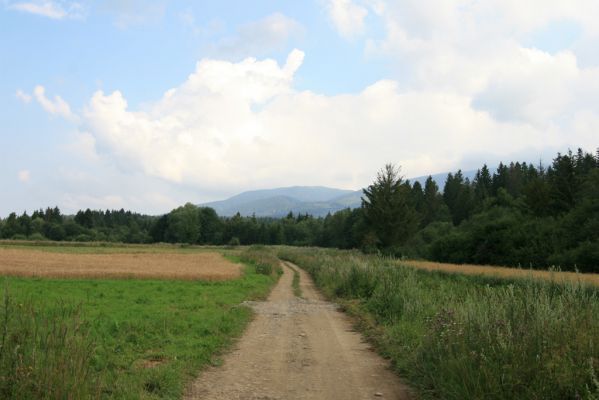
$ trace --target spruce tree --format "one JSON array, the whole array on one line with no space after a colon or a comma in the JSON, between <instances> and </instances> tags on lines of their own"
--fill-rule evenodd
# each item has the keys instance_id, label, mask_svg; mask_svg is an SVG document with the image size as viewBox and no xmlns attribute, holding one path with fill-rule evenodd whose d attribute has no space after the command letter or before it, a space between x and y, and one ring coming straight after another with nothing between
<instances>
[{"instance_id":1,"label":"spruce tree","mask_svg":"<svg viewBox=\"0 0 599 400\"><path fill-rule=\"evenodd\" d=\"M402 244L414 234L418 223L417 213L411 203L411 194L408 188L403 184L403 180L400 174L400 169L392 164L387 164L377 175L375 182L363 190L362 205L366 224L370 232L375 234L381 249L390 250L394 247Z\"/></svg>"}]
</instances>

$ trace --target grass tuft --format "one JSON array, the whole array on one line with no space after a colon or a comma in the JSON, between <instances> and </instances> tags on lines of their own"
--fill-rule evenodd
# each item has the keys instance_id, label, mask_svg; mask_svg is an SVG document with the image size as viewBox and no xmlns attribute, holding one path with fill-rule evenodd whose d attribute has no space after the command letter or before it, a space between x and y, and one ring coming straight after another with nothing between
<instances>
[{"instance_id":1,"label":"grass tuft","mask_svg":"<svg viewBox=\"0 0 599 400\"><path fill-rule=\"evenodd\" d=\"M292 287L293 287L294 295L295 296L299 298L302 298L302 291L300 285L300 275L298 270L287 263L287 266L292 270L293 274Z\"/></svg>"}]
</instances>

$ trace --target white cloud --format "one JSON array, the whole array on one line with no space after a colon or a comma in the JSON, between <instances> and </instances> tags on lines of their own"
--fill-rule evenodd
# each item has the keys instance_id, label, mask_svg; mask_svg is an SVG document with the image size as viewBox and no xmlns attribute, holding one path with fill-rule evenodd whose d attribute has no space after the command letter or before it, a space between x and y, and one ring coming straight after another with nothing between
<instances>
[{"instance_id":1,"label":"white cloud","mask_svg":"<svg viewBox=\"0 0 599 400\"><path fill-rule=\"evenodd\" d=\"M96 150L96 141L93 135L87 132L79 132L73 136L72 141L65 146L65 149L69 151L73 154L87 161L97 161L99 157Z\"/></svg>"},{"instance_id":2,"label":"white cloud","mask_svg":"<svg viewBox=\"0 0 599 400\"><path fill-rule=\"evenodd\" d=\"M364 7L355 3L351 0L327 0L327 11L332 22L339 33L342 37L350 38L356 35L363 33L364 29L364 21L369 11Z\"/></svg>"},{"instance_id":3,"label":"white cloud","mask_svg":"<svg viewBox=\"0 0 599 400\"><path fill-rule=\"evenodd\" d=\"M20 2L14 2L9 4L8 8L19 11L33 14L57 20L68 18L82 18L84 15L84 8L80 3L74 2L61 1L39 0L40 1Z\"/></svg>"},{"instance_id":4,"label":"white cloud","mask_svg":"<svg viewBox=\"0 0 599 400\"><path fill-rule=\"evenodd\" d=\"M246 57L250 55L255 56L259 56L269 52L281 50L287 45L290 40L303 36L304 28L300 23L293 19L277 12L267 16L257 21L254 21L241 26L235 35L224 38L217 42L213 49L215 54L231 58ZM187 15L187 21L189 24L189 15Z\"/></svg>"},{"instance_id":5,"label":"white cloud","mask_svg":"<svg viewBox=\"0 0 599 400\"><path fill-rule=\"evenodd\" d=\"M553 119L564 112L570 112L568 105L576 101L576 92L580 92L575 83L580 80L582 75L577 65L575 56L568 52L561 53L555 56L532 49L520 49L510 64L499 70L489 77L486 87L473 98L475 107L487 110L498 120L516 120L538 124L543 124Z\"/></svg>"},{"instance_id":6,"label":"white cloud","mask_svg":"<svg viewBox=\"0 0 599 400\"><path fill-rule=\"evenodd\" d=\"M514 118L498 119L486 110L474 108L471 95L432 89L404 90L395 80L382 80L353 95L327 96L307 91L297 92L293 87L293 77L303 60L303 52L294 49L283 66L270 59L260 60L249 58L237 63L206 59L199 62L195 70L183 84L166 92L163 97L143 110L130 110L123 92L94 93L83 115L84 129L92 136L100 155L115 162L128 172L136 171L174 183L195 186L207 191L225 190L236 191L244 189L294 184L328 185L340 187L359 188L369 183L374 173L387 161L400 163L406 176L415 176L458 168L465 156L475 154L498 155L501 159L526 149L535 157L548 147L558 148L572 144L592 147L596 145L588 132L597 121L587 115L581 115L560 125L539 126ZM555 68L568 70L568 55ZM545 55L531 55L543 62Z\"/></svg>"},{"instance_id":7,"label":"white cloud","mask_svg":"<svg viewBox=\"0 0 599 400\"><path fill-rule=\"evenodd\" d=\"M17 175L18 180L24 183L26 183L30 181L31 176L30 171L25 169L26 170L20 170Z\"/></svg>"},{"instance_id":8,"label":"white cloud","mask_svg":"<svg viewBox=\"0 0 599 400\"><path fill-rule=\"evenodd\" d=\"M599 71L587 62L590 46L594 49L597 38L597 25L592 22L599 18L599 2L588 0L576 0L565 2L494 0L482 2L473 2L466 0L437 0L431 3L414 0L379 1L375 11L386 31L383 38L368 38L366 50L370 56L381 56L395 61L397 78L404 88L417 91L438 91L469 97L475 108L487 112L498 121L530 124L547 129L553 126L566 133L576 111L585 110L599 114L596 105L599 97L594 89L599 85ZM580 37L567 48L553 54L543 52L527 41L535 31L550 28L555 21L569 21L570 25L581 28ZM587 63L579 64L579 55L583 55Z\"/></svg>"},{"instance_id":9,"label":"white cloud","mask_svg":"<svg viewBox=\"0 0 599 400\"><path fill-rule=\"evenodd\" d=\"M16 92L15 96L21 101L26 104L30 103L32 99L32 96L26 93L20 89L19 88Z\"/></svg>"},{"instance_id":10,"label":"white cloud","mask_svg":"<svg viewBox=\"0 0 599 400\"><path fill-rule=\"evenodd\" d=\"M75 122L78 120L78 116L71 111L70 107L67 102L63 100L60 96L55 96L53 100L46 97L45 92L45 87L39 85L34 88L34 95L36 99L45 111L51 114L60 116L68 120Z\"/></svg>"}]
</instances>

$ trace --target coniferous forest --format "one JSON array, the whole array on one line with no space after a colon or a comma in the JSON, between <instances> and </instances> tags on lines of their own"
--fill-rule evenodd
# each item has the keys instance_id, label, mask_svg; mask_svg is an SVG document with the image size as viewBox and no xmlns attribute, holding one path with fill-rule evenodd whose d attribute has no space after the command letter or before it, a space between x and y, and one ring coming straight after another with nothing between
<instances>
[{"instance_id":1,"label":"coniferous forest","mask_svg":"<svg viewBox=\"0 0 599 400\"><path fill-rule=\"evenodd\" d=\"M21 214L12 213L0 221L0 239L71 241L99 241L133 243L167 243L228 245L279 244L344 248L358 248L364 251L453 263L468 263L540 268L559 267L564 270L578 270L582 272L599 272L599 150L594 154L580 150L556 155L548 166L519 162L501 163L494 171L483 165L471 181L463 176L461 171L449 174L442 189L430 176L422 186L419 182L412 183L401 177L399 167L389 164L380 171L375 180L364 192L362 207L340 211L322 218L292 214L280 219L235 216L219 217L213 209L187 204L161 216L149 216L123 210L82 210L73 215L63 215L58 207Z\"/></svg>"}]
</instances>

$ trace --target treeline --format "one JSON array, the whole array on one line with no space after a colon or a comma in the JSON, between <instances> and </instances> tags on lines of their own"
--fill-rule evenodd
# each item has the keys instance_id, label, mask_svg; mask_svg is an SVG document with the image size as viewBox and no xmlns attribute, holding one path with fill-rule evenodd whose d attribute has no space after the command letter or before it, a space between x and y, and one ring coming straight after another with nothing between
<instances>
[{"instance_id":1,"label":"treeline","mask_svg":"<svg viewBox=\"0 0 599 400\"><path fill-rule=\"evenodd\" d=\"M599 149L596 154L586 153L579 149L576 153L559 154L547 168L522 163L501 164L492 175L485 165L479 170L471 182L461 176L460 172L448 176L443 192L434 195L435 201L426 195L427 187L422 195L416 184L412 188L415 208L421 216L417 233L404 242L404 252L408 255L445 262L487 264L541 268L555 266L587 272L599 272ZM428 183L429 191L433 193L432 184Z\"/></svg>"},{"instance_id":2,"label":"treeline","mask_svg":"<svg viewBox=\"0 0 599 400\"><path fill-rule=\"evenodd\" d=\"M235 216L231 217L219 217L212 208L200 207L188 203L162 216L149 216L122 210L90 210L80 211L75 215L63 215L58 207L36 210L30 215L26 212L19 215L13 212L6 219L0 219L0 238L18 240L42 240L86 242L97 241L133 243L156 243L160 242L208 245L286 244L299 246L310 245L324 245L322 228L327 227L332 232L336 229L329 222L347 213L357 212L345 210L326 218L314 218L308 215L295 215L291 213L285 218L279 219ZM345 243L342 239L330 243ZM332 233L328 236L337 235L342 233Z\"/></svg>"},{"instance_id":3,"label":"treeline","mask_svg":"<svg viewBox=\"0 0 599 400\"><path fill-rule=\"evenodd\" d=\"M387 165L364 192L362 208L343 210L322 218L292 214L280 219L235 216L220 218L213 209L186 204L162 216L148 216L122 210L80 211L74 216L63 216L57 207L18 215L13 213L0 222L0 237L13 239L122 242L131 243L153 243L160 242L202 244L279 244L344 248L359 248L368 252L379 251L385 253L447 262L487 264L543 268L555 265L566 269L599 272L599 149L595 155L580 149L575 153L558 154L548 167L520 162L502 164L493 172L485 164L471 181L460 172L449 173L442 191L430 176L423 185L403 180L395 166Z\"/></svg>"}]
</instances>

